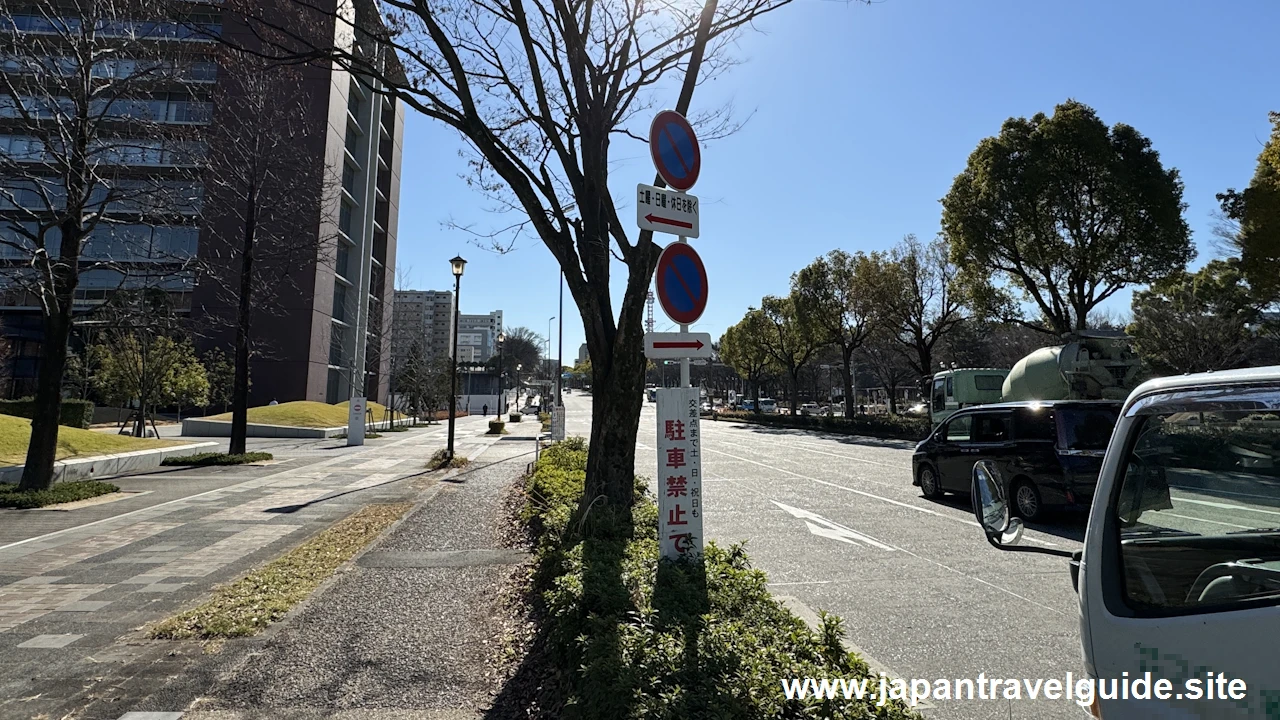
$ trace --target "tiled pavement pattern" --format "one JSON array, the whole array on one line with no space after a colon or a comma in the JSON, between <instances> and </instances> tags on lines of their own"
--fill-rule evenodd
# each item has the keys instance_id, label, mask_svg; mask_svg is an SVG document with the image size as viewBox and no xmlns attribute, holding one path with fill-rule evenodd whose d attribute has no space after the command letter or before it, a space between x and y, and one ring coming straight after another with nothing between
<instances>
[{"instance_id":1,"label":"tiled pavement pattern","mask_svg":"<svg viewBox=\"0 0 1280 720\"><path fill-rule=\"evenodd\" d=\"M147 625L199 600L213 585L232 579L366 503L409 500L421 490L421 482L406 479L421 474L430 455L445 444L442 425L372 440L362 448L335 448L326 455L313 445L289 462L211 475L207 469L139 476L114 481L126 490L160 488L148 496L156 505L121 507L113 518L102 509L125 502L66 512L0 511L0 526L9 525L7 540L27 517L43 532L54 514L66 525L49 533L0 544L0 720L35 717L41 713L58 718L87 704L95 708L75 715L85 720L114 720L130 709L114 707L103 698L143 691L164 671L165 643L147 642L139 631ZM458 452L474 457L495 442L481 418L464 418L458 422ZM190 498L174 492L188 476L195 477ZM220 477L222 483L210 489L210 477Z\"/></svg>"}]
</instances>

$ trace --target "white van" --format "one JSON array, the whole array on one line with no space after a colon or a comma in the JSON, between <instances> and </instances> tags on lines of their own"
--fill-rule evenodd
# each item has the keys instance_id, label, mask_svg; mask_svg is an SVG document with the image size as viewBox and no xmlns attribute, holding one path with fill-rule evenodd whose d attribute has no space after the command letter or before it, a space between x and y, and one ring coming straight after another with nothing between
<instances>
[{"instance_id":1,"label":"white van","mask_svg":"<svg viewBox=\"0 0 1280 720\"><path fill-rule=\"evenodd\" d=\"M760 412L765 413L777 413L777 404L775 399L769 398L760 398L759 402L760 404Z\"/></svg>"},{"instance_id":2,"label":"white van","mask_svg":"<svg viewBox=\"0 0 1280 720\"><path fill-rule=\"evenodd\" d=\"M1081 554L1076 552L1071 569L1079 596L1082 650L1088 674L1102 683L1151 675L1150 683L1167 680L1162 699L1146 687L1147 698L1099 698L1092 709L1095 716L1112 720L1280 718L1280 512L1280 366L1160 378L1136 387L1126 402L1105 454ZM1064 551L1015 546L1023 531L1020 521L1010 518L995 464L983 460L974 467L974 510L992 545L1010 550L1067 555Z\"/></svg>"}]
</instances>

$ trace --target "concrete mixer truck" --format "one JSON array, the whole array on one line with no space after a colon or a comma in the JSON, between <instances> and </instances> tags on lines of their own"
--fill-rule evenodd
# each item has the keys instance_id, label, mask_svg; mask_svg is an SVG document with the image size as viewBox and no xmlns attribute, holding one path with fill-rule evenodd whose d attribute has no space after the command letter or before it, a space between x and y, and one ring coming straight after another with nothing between
<instances>
[{"instance_id":1,"label":"concrete mixer truck","mask_svg":"<svg viewBox=\"0 0 1280 720\"><path fill-rule=\"evenodd\" d=\"M933 423L937 424L959 408L998 402L1042 400L1087 400L1106 399L1123 400L1139 383L1140 363L1122 331L1095 331L1074 332L1064 338L1065 344L1037 349L1015 363L1012 369L972 368L945 370L933 376L930 407Z\"/></svg>"}]
</instances>

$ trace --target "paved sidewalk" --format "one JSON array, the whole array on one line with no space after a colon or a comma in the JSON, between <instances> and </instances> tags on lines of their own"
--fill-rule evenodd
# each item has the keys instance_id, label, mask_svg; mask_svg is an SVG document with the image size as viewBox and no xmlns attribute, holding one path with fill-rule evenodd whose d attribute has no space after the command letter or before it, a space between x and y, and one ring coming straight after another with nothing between
<instances>
[{"instance_id":1,"label":"paved sidewalk","mask_svg":"<svg viewBox=\"0 0 1280 720\"><path fill-rule=\"evenodd\" d=\"M146 641L139 629L201 599L213 585L236 577L366 503L411 500L422 490L422 482L409 479L422 474L429 456L445 444L443 425L402 433L388 433L360 448L320 451L265 467L222 471L207 469L130 477L112 482L143 493L126 500L69 511L0 511L4 539L0 545L0 718L29 718L45 712L53 719L88 706L77 718L114 720L124 714L114 703L143 696L175 668L165 666L175 644ZM458 453L475 457L497 441L480 418L458 420Z\"/></svg>"},{"instance_id":2,"label":"paved sidewalk","mask_svg":"<svg viewBox=\"0 0 1280 720\"><path fill-rule=\"evenodd\" d=\"M430 489L422 504L391 533L358 559L323 596L314 601L279 634L223 671L205 697L182 720L239 720L252 717L291 719L328 717L359 718L478 718L501 683L499 663L505 629L500 623L499 593L517 565L527 559L527 553L501 548L499 533L501 496L532 459L532 442L517 440L516 431L533 429L526 424L474 460L474 467Z\"/></svg>"}]
</instances>

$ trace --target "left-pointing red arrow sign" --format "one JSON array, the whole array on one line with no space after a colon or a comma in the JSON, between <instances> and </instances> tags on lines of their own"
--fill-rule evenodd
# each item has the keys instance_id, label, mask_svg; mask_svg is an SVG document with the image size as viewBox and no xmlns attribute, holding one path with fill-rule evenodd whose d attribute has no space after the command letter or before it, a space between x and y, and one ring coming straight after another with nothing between
<instances>
[{"instance_id":1,"label":"left-pointing red arrow sign","mask_svg":"<svg viewBox=\"0 0 1280 720\"><path fill-rule=\"evenodd\" d=\"M689 229L693 229L693 224L689 222L686 222L663 217L651 214L645 216L645 219L652 223L656 223Z\"/></svg>"}]
</instances>

